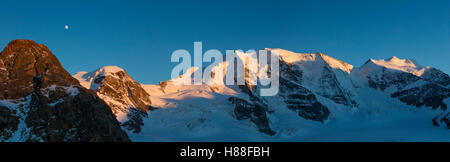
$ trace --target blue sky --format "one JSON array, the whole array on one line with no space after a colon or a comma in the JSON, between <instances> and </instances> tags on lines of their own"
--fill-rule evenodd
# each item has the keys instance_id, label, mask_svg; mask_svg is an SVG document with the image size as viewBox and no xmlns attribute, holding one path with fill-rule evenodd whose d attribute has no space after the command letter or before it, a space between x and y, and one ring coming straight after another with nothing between
<instances>
[{"instance_id":1,"label":"blue sky","mask_svg":"<svg viewBox=\"0 0 450 162\"><path fill-rule=\"evenodd\" d=\"M321 52L359 67L370 58L378 59L387 58L394 55L403 58L414 58L422 65L436 67L449 74L450 44L450 0L428 0L372 0L328 0L289 1L277 0L268 1L260 0L230 0L226 1L212 0L144 1L120 0L32 1L4 0L0 6L0 45L2 49L12 39L31 39L48 46L70 73L81 71L90 71L106 65L116 65L122 67L138 82L152 84L169 79L171 71L176 64L170 62L171 53L178 49L187 49L193 51L193 41L203 41L203 49L218 49L222 51L229 49L243 49L281 48L297 52ZM64 29L65 24L69 26L69 30Z\"/></svg>"}]
</instances>

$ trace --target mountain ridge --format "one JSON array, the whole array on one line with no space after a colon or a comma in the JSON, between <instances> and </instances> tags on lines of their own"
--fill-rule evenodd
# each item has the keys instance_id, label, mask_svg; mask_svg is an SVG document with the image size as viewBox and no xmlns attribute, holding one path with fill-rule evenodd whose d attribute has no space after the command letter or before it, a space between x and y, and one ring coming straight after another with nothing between
<instances>
[{"instance_id":1,"label":"mountain ridge","mask_svg":"<svg viewBox=\"0 0 450 162\"><path fill-rule=\"evenodd\" d=\"M449 140L450 114L447 106L450 102L449 76L436 68L418 66L416 61L394 57L382 61L372 60L356 68L349 64L321 53L303 54L279 49L280 81L279 93L274 96L262 96L258 93L263 87L259 85L252 85L247 77L244 85L181 85L175 84L187 80L192 81L192 75L196 68L168 81L162 81L157 85L144 85L137 82L121 68L116 66L102 67L90 72L83 71L70 76L54 55L44 46L32 41L18 40L10 43L0 55L0 126L0 141L195 141L322 141L331 138L335 141L341 136L345 140L362 139L371 141L379 139L398 140L419 140L430 133L439 140ZM229 66L230 62L224 61L220 66L224 67ZM277 49L268 49L270 54ZM241 59L245 53L239 53Z\"/></svg>"}]
</instances>

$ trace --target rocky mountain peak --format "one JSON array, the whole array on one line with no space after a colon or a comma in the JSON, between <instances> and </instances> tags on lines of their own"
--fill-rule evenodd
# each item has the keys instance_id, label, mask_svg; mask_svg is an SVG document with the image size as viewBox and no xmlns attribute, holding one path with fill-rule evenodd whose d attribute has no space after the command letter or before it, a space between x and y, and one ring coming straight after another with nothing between
<instances>
[{"instance_id":1,"label":"rocky mountain peak","mask_svg":"<svg viewBox=\"0 0 450 162\"><path fill-rule=\"evenodd\" d=\"M39 79L39 85L42 89L54 85L65 86L75 85L79 83L65 70L57 59L46 46L37 44L36 42L29 40L14 40L6 46L4 50L0 54L0 70L0 84L2 85L0 91L0 99L16 99L24 97L31 93L34 89L32 85L37 86L36 79Z\"/></svg>"},{"instance_id":2,"label":"rocky mountain peak","mask_svg":"<svg viewBox=\"0 0 450 162\"><path fill-rule=\"evenodd\" d=\"M371 59L365 64L374 64L377 66L383 67L389 69L406 72L411 73L415 75L420 76L421 75L420 71L424 68L422 66L417 63L414 59L401 59L395 56L391 56L393 57L386 59L375 60Z\"/></svg>"},{"instance_id":3,"label":"rocky mountain peak","mask_svg":"<svg viewBox=\"0 0 450 162\"><path fill-rule=\"evenodd\" d=\"M108 106L94 94L81 86L62 66L56 57L47 47L30 40L14 40L6 46L4 50L0 53L0 124L0 141L129 141L127 134L121 130L119 125Z\"/></svg>"},{"instance_id":4,"label":"rocky mountain peak","mask_svg":"<svg viewBox=\"0 0 450 162\"><path fill-rule=\"evenodd\" d=\"M18 40L14 40L9 43L8 44L4 49L3 52L10 53L16 51L24 50L26 49L31 50L32 48L39 49L37 48L42 48L46 50L47 51L49 51L47 47L45 45L36 43L36 42L32 40L16 39ZM44 54L42 53L34 53L37 54Z\"/></svg>"},{"instance_id":5,"label":"rocky mountain peak","mask_svg":"<svg viewBox=\"0 0 450 162\"><path fill-rule=\"evenodd\" d=\"M142 117L145 117L151 108L150 96L138 82L137 82L121 68L116 66L105 66L89 73L84 72L80 72L74 75L75 78L79 80L81 85L96 92L96 94L108 104L119 122L127 126L127 129L132 130L136 132L140 132L140 126L142 121Z\"/></svg>"}]
</instances>

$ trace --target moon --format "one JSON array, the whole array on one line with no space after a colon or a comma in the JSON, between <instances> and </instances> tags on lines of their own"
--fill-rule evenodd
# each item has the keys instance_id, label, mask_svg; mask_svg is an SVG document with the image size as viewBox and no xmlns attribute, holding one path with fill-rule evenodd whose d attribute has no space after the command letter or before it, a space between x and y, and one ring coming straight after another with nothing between
<instances>
[{"instance_id":1,"label":"moon","mask_svg":"<svg viewBox=\"0 0 450 162\"><path fill-rule=\"evenodd\" d=\"M65 25L65 29L68 30L69 28L69 26L67 25Z\"/></svg>"}]
</instances>

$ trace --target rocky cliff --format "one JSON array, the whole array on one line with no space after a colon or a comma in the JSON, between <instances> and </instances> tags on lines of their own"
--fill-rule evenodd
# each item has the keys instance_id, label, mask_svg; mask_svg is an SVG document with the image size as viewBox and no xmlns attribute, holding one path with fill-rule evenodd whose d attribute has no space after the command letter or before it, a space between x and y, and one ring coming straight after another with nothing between
<instances>
[{"instance_id":1,"label":"rocky cliff","mask_svg":"<svg viewBox=\"0 0 450 162\"><path fill-rule=\"evenodd\" d=\"M0 141L50 141L54 142L61 141L129 141L127 134L121 129L110 108L96 94L80 85L78 81L71 76L62 66L56 57L47 47L30 40L14 40L8 44L0 54Z\"/></svg>"}]
</instances>

